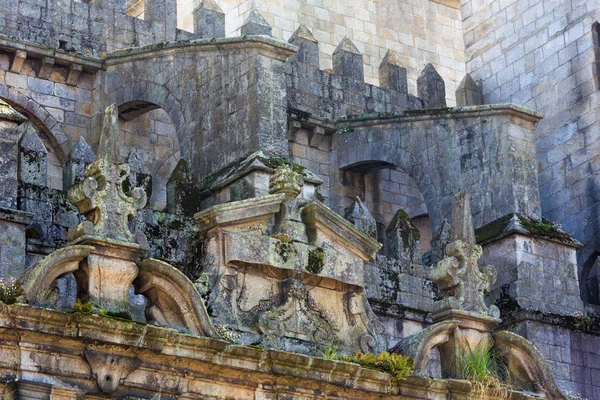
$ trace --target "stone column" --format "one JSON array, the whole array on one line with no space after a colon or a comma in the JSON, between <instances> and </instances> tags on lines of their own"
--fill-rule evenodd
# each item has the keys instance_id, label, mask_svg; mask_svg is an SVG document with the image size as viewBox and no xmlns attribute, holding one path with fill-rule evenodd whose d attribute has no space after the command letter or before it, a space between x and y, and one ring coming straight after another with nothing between
<instances>
[{"instance_id":1,"label":"stone column","mask_svg":"<svg viewBox=\"0 0 600 400\"><path fill-rule=\"evenodd\" d=\"M31 221L31 214L17 210L18 182L19 135L22 131L17 127L26 121L25 117L7 104L0 101L0 276L16 278L21 275L26 266L26 239L25 230Z\"/></svg>"}]
</instances>

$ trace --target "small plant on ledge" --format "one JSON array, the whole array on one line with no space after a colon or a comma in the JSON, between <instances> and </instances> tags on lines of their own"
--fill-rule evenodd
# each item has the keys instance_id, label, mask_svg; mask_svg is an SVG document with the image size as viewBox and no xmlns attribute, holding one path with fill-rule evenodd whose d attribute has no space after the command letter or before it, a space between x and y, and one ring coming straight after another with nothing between
<instances>
[{"instance_id":1,"label":"small plant on ledge","mask_svg":"<svg viewBox=\"0 0 600 400\"><path fill-rule=\"evenodd\" d=\"M469 343L466 343L462 351L455 353L456 370L458 375L457 378L467 380L472 382L474 392L483 397L488 396L501 399L510 399L510 394L511 386L504 382L510 377L508 369L502 360L492 348L490 344L486 343L481 344L474 349L470 347Z\"/></svg>"},{"instance_id":2,"label":"small plant on ledge","mask_svg":"<svg viewBox=\"0 0 600 400\"><path fill-rule=\"evenodd\" d=\"M334 340L329 343L328 344L319 346L319 351L322 357L323 358L329 360L336 360L340 358L339 349L339 345L337 341Z\"/></svg>"},{"instance_id":3,"label":"small plant on ledge","mask_svg":"<svg viewBox=\"0 0 600 400\"><path fill-rule=\"evenodd\" d=\"M292 243L293 240L289 234L281 233L277 234L272 235L273 238L278 240L284 243Z\"/></svg>"},{"instance_id":4,"label":"small plant on ledge","mask_svg":"<svg viewBox=\"0 0 600 400\"><path fill-rule=\"evenodd\" d=\"M89 302L82 303L80 299L78 298L74 304L72 310L72 312L78 312L84 314L90 314L94 313L94 307L92 303L88 301Z\"/></svg>"},{"instance_id":5,"label":"small plant on ledge","mask_svg":"<svg viewBox=\"0 0 600 400\"><path fill-rule=\"evenodd\" d=\"M308 262L306 270L314 274L318 274L322 272L325 262L325 253L323 248L319 247L308 252Z\"/></svg>"},{"instance_id":6,"label":"small plant on ledge","mask_svg":"<svg viewBox=\"0 0 600 400\"><path fill-rule=\"evenodd\" d=\"M12 278L0 278L0 302L10 305L16 303L18 298L23 292L20 282Z\"/></svg>"},{"instance_id":7,"label":"small plant on ledge","mask_svg":"<svg viewBox=\"0 0 600 400\"><path fill-rule=\"evenodd\" d=\"M596 322L596 317L592 314L588 313L576 312L573 316L573 324L576 329L585 331L590 329Z\"/></svg>"},{"instance_id":8,"label":"small plant on ledge","mask_svg":"<svg viewBox=\"0 0 600 400\"><path fill-rule=\"evenodd\" d=\"M367 354L357 353L353 356L345 356L341 358L341 360L358 364L364 367L391 373L393 381L398 382L413 371L414 361L412 357L394 353L390 353L386 351L376 355L371 353Z\"/></svg>"}]
</instances>

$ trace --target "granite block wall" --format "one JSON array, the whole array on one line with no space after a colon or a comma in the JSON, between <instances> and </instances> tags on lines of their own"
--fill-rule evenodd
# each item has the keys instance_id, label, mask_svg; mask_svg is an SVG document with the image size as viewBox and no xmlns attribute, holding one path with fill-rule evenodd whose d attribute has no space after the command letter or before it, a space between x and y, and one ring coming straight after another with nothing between
<instances>
[{"instance_id":1,"label":"granite block wall","mask_svg":"<svg viewBox=\"0 0 600 400\"><path fill-rule=\"evenodd\" d=\"M345 36L350 38L364 56L365 82L377 85L379 81L379 65L389 48L395 50L400 54L403 66L408 70L409 92L416 95L416 79L426 64L431 63L436 66L448 84L447 98L450 105L455 104L454 92L465 72L463 54L462 26L458 1L437 2L426 0L413 0L406 2L396 2L384 0L354 2L342 0L317 0L308 2L296 0L275 0L261 1L223 0L218 3L226 14L226 32L228 36L239 34L239 28L252 9L257 8L273 28L273 36L287 40L302 22L309 27L319 43L320 69L332 69L332 53Z\"/></svg>"},{"instance_id":2,"label":"granite block wall","mask_svg":"<svg viewBox=\"0 0 600 400\"><path fill-rule=\"evenodd\" d=\"M481 85L486 103L510 102L520 104L543 114L545 118L537 125L535 134L542 213L546 218L559 223L586 246L579 252L580 281L584 283L600 249L598 239L600 235L598 180L599 172L598 154L600 142L599 94L595 76L599 72L595 68L597 40L594 39L593 24L600 19L600 9L597 3L583 0L554 1L498 0L475 1L463 0L461 6L465 39L465 52L468 70Z\"/></svg>"}]
</instances>

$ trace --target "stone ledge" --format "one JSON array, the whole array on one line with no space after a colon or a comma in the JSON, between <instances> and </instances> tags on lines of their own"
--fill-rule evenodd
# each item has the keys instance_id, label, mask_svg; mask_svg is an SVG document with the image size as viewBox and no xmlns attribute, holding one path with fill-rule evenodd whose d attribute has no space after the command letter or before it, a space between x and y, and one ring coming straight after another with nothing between
<instances>
[{"instance_id":1,"label":"stone ledge","mask_svg":"<svg viewBox=\"0 0 600 400\"><path fill-rule=\"evenodd\" d=\"M476 229L476 236L478 244L485 245L513 234L518 234L547 240L578 249L583 245L566 232L562 231L559 227L551 222L544 219L539 221L525 215L515 213L507 215Z\"/></svg>"},{"instance_id":2,"label":"stone ledge","mask_svg":"<svg viewBox=\"0 0 600 400\"><path fill-rule=\"evenodd\" d=\"M284 61L298 50L296 46L284 41L270 36L260 35L251 35L231 38L223 38L193 39L158 43L140 47L136 47L119 50L103 55L105 65L108 66L155 57L176 52L208 51L247 48L245 49L256 48L263 50L262 54L279 60Z\"/></svg>"},{"instance_id":3,"label":"stone ledge","mask_svg":"<svg viewBox=\"0 0 600 400\"><path fill-rule=\"evenodd\" d=\"M431 109L419 109L407 110L399 112L356 115L350 115L337 121L338 125L342 125L347 128L355 128L365 126L410 122L425 120L445 119L454 118L475 118L502 115L511 115L535 123L539 122L544 116L536 112L520 106L512 104L490 104L492 105L469 106Z\"/></svg>"},{"instance_id":4,"label":"stone ledge","mask_svg":"<svg viewBox=\"0 0 600 400\"><path fill-rule=\"evenodd\" d=\"M24 225L29 225L33 218L33 214L25 211L4 208L0 207L0 221L6 221Z\"/></svg>"},{"instance_id":5,"label":"stone ledge","mask_svg":"<svg viewBox=\"0 0 600 400\"><path fill-rule=\"evenodd\" d=\"M87 55L79 53L69 53L58 51L53 47L43 45L36 43L13 38L0 34L0 49L15 51L16 50L20 50L25 51L34 58L51 57L57 60L57 64L69 65L74 64L78 64L92 72L103 69L103 61L90 55Z\"/></svg>"},{"instance_id":6,"label":"stone ledge","mask_svg":"<svg viewBox=\"0 0 600 400\"><path fill-rule=\"evenodd\" d=\"M388 373L364 368L356 364L313 357L280 351L260 349L230 344L224 341L186 335L170 329L113 318L36 308L21 304L7 305L0 303L0 337L5 338L3 349L8 349L14 345L29 348L30 343L52 343L53 356L76 360L83 349L91 347L117 354L134 352L142 361L144 370L161 373L178 374L192 380L198 373L202 379L210 378L206 371L219 375L224 374L230 376L223 383L224 387L233 389L231 378L238 384L256 386L256 383L278 385L297 384L301 379L303 391L310 387L322 389L349 391L358 399L396 398L397 394L414 399L444 399L451 393L461 399L469 398L472 387L469 381L445 380L413 375L405 377L399 384L391 382L391 377ZM65 369L63 378L75 379L88 386L92 377L87 378L81 374L75 377ZM513 392L513 399L540 399L518 392ZM126 388L135 388L137 383L124 380L121 385ZM11 368L10 364L3 364L0 370ZM53 374L57 378L56 370Z\"/></svg>"}]
</instances>

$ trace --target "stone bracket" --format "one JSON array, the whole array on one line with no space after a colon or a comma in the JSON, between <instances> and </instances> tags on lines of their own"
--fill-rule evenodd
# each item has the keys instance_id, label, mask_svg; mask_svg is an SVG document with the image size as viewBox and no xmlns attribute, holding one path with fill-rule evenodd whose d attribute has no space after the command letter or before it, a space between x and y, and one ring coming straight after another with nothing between
<instances>
[{"instance_id":1,"label":"stone bracket","mask_svg":"<svg viewBox=\"0 0 600 400\"><path fill-rule=\"evenodd\" d=\"M22 67L27 57L27 52L22 50L17 50L14 55L10 69L10 72L17 73L17 74L21 72Z\"/></svg>"},{"instance_id":2,"label":"stone bracket","mask_svg":"<svg viewBox=\"0 0 600 400\"><path fill-rule=\"evenodd\" d=\"M72 64L70 67L68 75L66 81L67 85L74 86L76 86L78 82L80 74L81 74L82 70L82 66L78 64Z\"/></svg>"},{"instance_id":3,"label":"stone bracket","mask_svg":"<svg viewBox=\"0 0 600 400\"><path fill-rule=\"evenodd\" d=\"M38 73L38 78L43 79L49 79L50 76L55 62L54 58L48 57L43 57L42 60L42 64Z\"/></svg>"}]
</instances>

